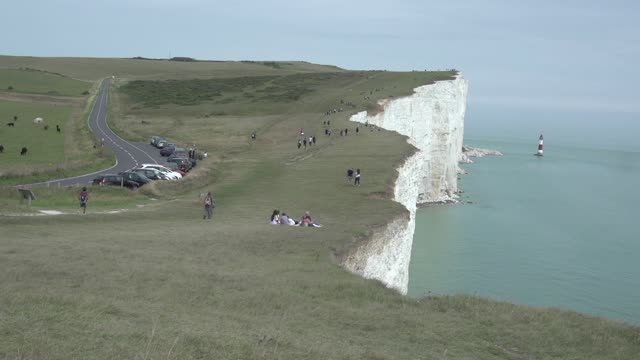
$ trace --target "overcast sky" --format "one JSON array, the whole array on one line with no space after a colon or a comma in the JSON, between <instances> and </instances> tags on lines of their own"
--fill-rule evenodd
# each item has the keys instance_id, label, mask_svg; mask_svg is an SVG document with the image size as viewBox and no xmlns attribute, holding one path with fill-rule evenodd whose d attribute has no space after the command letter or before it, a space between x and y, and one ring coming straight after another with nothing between
<instances>
[{"instance_id":1,"label":"overcast sky","mask_svg":"<svg viewBox=\"0 0 640 360\"><path fill-rule=\"evenodd\" d=\"M640 113L640 20L640 1L548 0L529 1L495 0L392 0L324 0L207 1L203 0L22 0L3 2L3 29L0 33L0 53L10 55L120 57L142 56L149 57L188 56L201 59L242 60L303 60L351 69L377 69L400 70L450 68L460 69L470 81L470 103L508 105L576 110L598 110Z\"/></svg>"}]
</instances>

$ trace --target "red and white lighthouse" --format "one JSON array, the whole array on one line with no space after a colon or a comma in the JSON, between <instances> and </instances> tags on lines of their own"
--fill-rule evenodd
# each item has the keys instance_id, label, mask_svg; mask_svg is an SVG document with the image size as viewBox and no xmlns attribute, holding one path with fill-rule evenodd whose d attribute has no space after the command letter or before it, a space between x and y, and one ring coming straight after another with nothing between
<instances>
[{"instance_id":1,"label":"red and white lighthouse","mask_svg":"<svg viewBox=\"0 0 640 360\"><path fill-rule=\"evenodd\" d=\"M539 141L537 153L533 155L539 156L543 156L543 142L544 138L542 133L539 138Z\"/></svg>"}]
</instances>

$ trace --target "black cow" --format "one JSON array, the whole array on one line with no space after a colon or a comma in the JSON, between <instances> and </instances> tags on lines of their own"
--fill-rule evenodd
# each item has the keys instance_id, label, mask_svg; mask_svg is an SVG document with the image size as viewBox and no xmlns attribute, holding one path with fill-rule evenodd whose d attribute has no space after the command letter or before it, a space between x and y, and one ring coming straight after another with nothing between
<instances>
[{"instance_id":1,"label":"black cow","mask_svg":"<svg viewBox=\"0 0 640 360\"><path fill-rule=\"evenodd\" d=\"M21 155L23 156L27 154L28 149L26 147L22 147L20 155Z\"/></svg>"},{"instance_id":2,"label":"black cow","mask_svg":"<svg viewBox=\"0 0 640 360\"><path fill-rule=\"evenodd\" d=\"M15 123L13 122L8 122L10 123L5 124L10 127L14 127Z\"/></svg>"},{"instance_id":3,"label":"black cow","mask_svg":"<svg viewBox=\"0 0 640 360\"><path fill-rule=\"evenodd\" d=\"M4 149L4 147L1 143L0 145L0 153L3 153Z\"/></svg>"},{"instance_id":4,"label":"black cow","mask_svg":"<svg viewBox=\"0 0 640 360\"><path fill-rule=\"evenodd\" d=\"M59 126L60 125L56 125L56 128L57 132L61 132L61 130Z\"/></svg>"}]
</instances>

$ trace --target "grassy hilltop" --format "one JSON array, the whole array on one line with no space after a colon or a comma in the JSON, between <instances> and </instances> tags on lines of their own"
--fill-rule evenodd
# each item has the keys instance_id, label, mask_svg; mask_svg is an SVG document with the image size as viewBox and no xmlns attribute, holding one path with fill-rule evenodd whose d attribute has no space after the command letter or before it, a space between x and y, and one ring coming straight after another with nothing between
<instances>
[{"instance_id":1,"label":"grassy hilltop","mask_svg":"<svg viewBox=\"0 0 640 360\"><path fill-rule=\"evenodd\" d=\"M11 189L0 189L0 358L37 359L99 358L201 359L635 359L640 352L640 329L626 324L555 309L532 308L463 295L412 299L341 269L336 263L344 249L364 239L392 217L404 215L404 209L389 199L398 164L413 151L401 135L362 127L357 136L348 116L359 110L378 111L375 100L408 95L417 86L452 77L453 72L418 72L352 71L299 62L172 62L156 60L35 58L0 57L0 68L31 68L59 74L69 79L95 81L116 75L110 94L109 123L121 136L138 141L157 135L207 151L210 157L180 182L153 184L134 194L116 189L92 189L88 215L34 216L1 216L21 211ZM268 225L268 219L274 207L299 218L306 209L325 226L319 229ZM33 206L68 210L75 206L74 190L39 189L47 203ZM212 222L203 221L199 193L213 191L217 204ZM363 169L362 187L347 184L343 174L349 166ZM296 149L299 129L319 140L312 148ZM90 107L92 95L84 95L77 109ZM331 120L332 137L325 136L323 121ZM15 95L0 91L5 102L17 102ZM325 117L325 111L336 108L344 110ZM125 212L106 214L106 210L128 208ZM349 128L349 136L340 137L339 129ZM249 139L252 131L258 133L255 142Z\"/></svg>"}]
</instances>

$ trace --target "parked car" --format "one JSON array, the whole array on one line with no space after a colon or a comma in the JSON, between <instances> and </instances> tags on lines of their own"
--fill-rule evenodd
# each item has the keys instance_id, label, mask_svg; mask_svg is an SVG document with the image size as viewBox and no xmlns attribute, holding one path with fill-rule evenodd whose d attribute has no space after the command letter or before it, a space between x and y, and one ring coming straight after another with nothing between
<instances>
[{"instance_id":1,"label":"parked car","mask_svg":"<svg viewBox=\"0 0 640 360\"><path fill-rule=\"evenodd\" d=\"M172 158L188 158L188 155L186 151L185 152L183 148L175 148L174 152L169 156L168 161L171 161Z\"/></svg>"},{"instance_id":2,"label":"parked car","mask_svg":"<svg viewBox=\"0 0 640 360\"><path fill-rule=\"evenodd\" d=\"M141 185L138 186L142 186L152 181L151 180L145 176L141 174L135 172L129 171L125 171L127 172L122 172L118 174L121 175L126 179L137 183Z\"/></svg>"},{"instance_id":3,"label":"parked car","mask_svg":"<svg viewBox=\"0 0 640 360\"><path fill-rule=\"evenodd\" d=\"M176 163L168 163L165 165L173 171L179 173L182 177L186 176L186 172L180 169Z\"/></svg>"},{"instance_id":4,"label":"parked car","mask_svg":"<svg viewBox=\"0 0 640 360\"><path fill-rule=\"evenodd\" d=\"M157 170L153 169L151 169L137 168L130 171L135 172L143 175L145 176L151 180L167 180L168 178Z\"/></svg>"},{"instance_id":5,"label":"parked car","mask_svg":"<svg viewBox=\"0 0 640 360\"><path fill-rule=\"evenodd\" d=\"M167 176L168 178L174 180L179 179L183 176L181 174L169 168L159 164L143 164L139 167L145 169L146 168L155 169L161 172Z\"/></svg>"},{"instance_id":6,"label":"parked car","mask_svg":"<svg viewBox=\"0 0 640 360\"><path fill-rule=\"evenodd\" d=\"M176 147L174 146L165 145L165 147L160 150L160 155L163 156L168 156L172 155L175 150Z\"/></svg>"},{"instance_id":7,"label":"parked car","mask_svg":"<svg viewBox=\"0 0 640 360\"><path fill-rule=\"evenodd\" d=\"M177 168L184 172L186 172L190 170L192 166L190 161L186 158L179 158L175 157L167 161L170 163L175 163L177 166Z\"/></svg>"},{"instance_id":8,"label":"parked car","mask_svg":"<svg viewBox=\"0 0 640 360\"><path fill-rule=\"evenodd\" d=\"M172 160L176 158L185 159L187 159L190 164L189 168L192 168L196 166L197 164L197 160L192 158L189 158L187 154L185 153L181 153L177 151L176 150L166 161L173 162Z\"/></svg>"},{"instance_id":9,"label":"parked car","mask_svg":"<svg viewBox=\"0 0 640 360\"><path fill-rule=\"evenodd\" d=\"M160 149L161 149L165 147L165 145L169 142L163 139L162 139L158 141L157 140L156 147Z\"/></svg>"},{"instance_id":10,"label":"parked car","mask_svg":"<svg viewBox=\"0 0 640 360\"><path fill-rule=\"evenodd\" d=\"M150 142L150 144L157 147L157 144L159 140L163 140L163 138L158 136L152 136Z\"/></svg>"},{"instance_id":11,"label":"parked car","mask_svg":"<svg viewBox=\"0 0 640 360\"><path fill-rule=\"evenodd\" d=\"M110 174L105 174L103 175L99 175L93 179L93 184L99 185L103 185L122 186L132 189L134 189L140 186L140 184L134 181L129 180L120 175Z\"/></svg>"}]
</instances>

